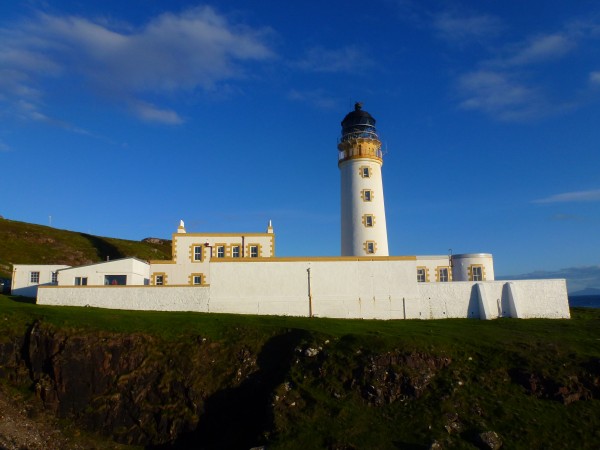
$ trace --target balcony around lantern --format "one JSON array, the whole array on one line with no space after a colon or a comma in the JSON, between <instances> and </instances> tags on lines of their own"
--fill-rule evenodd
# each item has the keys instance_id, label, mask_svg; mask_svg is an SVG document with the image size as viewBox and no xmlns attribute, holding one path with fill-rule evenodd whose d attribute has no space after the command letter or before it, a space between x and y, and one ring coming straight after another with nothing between
<instances>
[{"instance_id":1,"label":"balcony around lantern","mask_svg":"<svg viewBox=\"0 0 600 450\"><path fill-rule=\"evenodd\" d=\"M340 149L338 153L338 162L348 159L364 157L369 158L374 158L382 161L383 154L380 148L370 148L353 147L343 150Z\"/></svg>"},{"instance_id":2,"label":"balcony around lantern","mask_svg":"<svg viewBox=\"0 0 600 450\"><path fill-rule=\"evenodd\" d=\"M355 129L354 131L343 133L341 138L339 139L338 143L345 142L352 140L359 139L366 139L379 140L378 135L373 127L365 127L359 130Z\"/></svg>"}]
</instances>

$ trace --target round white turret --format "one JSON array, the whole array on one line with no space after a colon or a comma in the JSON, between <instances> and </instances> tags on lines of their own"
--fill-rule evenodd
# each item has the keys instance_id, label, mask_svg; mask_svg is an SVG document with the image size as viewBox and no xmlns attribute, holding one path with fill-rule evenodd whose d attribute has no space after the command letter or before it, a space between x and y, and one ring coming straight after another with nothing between
<instances>
[{"instance_id":1,"label":"round white turret","mask_svg":"<svg viewBox=\"0 0 600 450\"><path fill-rule=\"evenodd\" d=\"M341 256L389 256L383 187L381 169L383 162L380 142L375 129L375 120L368 112L363 111L361 103L355 103L355 110L346 115L342 123L342 136L338 145L338 164L341 174Z\"/></svg>"}]
</instances>

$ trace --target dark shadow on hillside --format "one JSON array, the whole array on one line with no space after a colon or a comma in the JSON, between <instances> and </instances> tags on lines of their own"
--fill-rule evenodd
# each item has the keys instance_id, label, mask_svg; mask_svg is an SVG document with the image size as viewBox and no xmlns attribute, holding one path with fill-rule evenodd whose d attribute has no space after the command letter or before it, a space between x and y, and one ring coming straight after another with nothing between
<instances>
[{"instance_id":1,"label":"dark shadow on hillside","mask_svg":"<svg viewBox=\"0 0 600 450\"><path fill-rule=\"evenodd\" d=\"M309 333L302 330L292 330L282 335L276 336L265 343L257 359L258 371L252 374L237 387L222 390L209 397L205 403L204 414L200 417L197 429L192 432L181 435L174 443L161 446L147 447L155 450L182 449L214 450L221 449L247 449L264 444L264 434L274 428L271 403L274 390L283 382L291 367L294 359L294 350Z\"/></svg>"},{"instance_id":2,"label":"dark shadow on hillside","mask_svg":"<svg viewBox=\"0 0 600 450\"><path fill-rule=\"evenodd\" d=\"M127 256L121 252L118 248L104 239L100 237L84 233L78 233L83 237L89 240L92 245L96 250L97 255L102 261L106 261L107 258L111 259L118 259Z\"/></svg>"}]
</instances>

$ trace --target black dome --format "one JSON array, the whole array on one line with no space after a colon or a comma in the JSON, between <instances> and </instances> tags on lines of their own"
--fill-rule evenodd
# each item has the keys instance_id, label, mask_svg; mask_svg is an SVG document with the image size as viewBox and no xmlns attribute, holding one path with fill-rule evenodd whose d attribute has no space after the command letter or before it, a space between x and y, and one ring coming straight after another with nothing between
<instances>
[{"instance_id":1,"label":"black dome","mask_svg":"<svg viewBox=\"0 0 600 450\"><path fill-rule=\"evenodd\" d=\"M362 110L362 104L358 102L355 105L355 110L347 114L341 123L342 127L342 140L354 138L369 138L378 139L375 127L376 120L367 112Z\"/></svg>"}]
</instances>

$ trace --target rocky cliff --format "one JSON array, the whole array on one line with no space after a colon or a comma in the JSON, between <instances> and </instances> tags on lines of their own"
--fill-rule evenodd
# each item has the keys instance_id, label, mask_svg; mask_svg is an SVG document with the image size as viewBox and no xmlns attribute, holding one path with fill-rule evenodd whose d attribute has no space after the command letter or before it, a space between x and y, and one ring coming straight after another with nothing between
<instances>
[{"instance_id":1,"label":"rocky cliff","mask_svg":"<svg viewBox=\"0 0 600 450\"><path fill-rule=\"evenodd\" d=\"M547 427L552 419L544 419L541 408L548 404L553 414L570 414L566 408L586 403L581 412L598 412L600 395L600 361L592 358L578 365L568 358L560 364L571 364L565 376L551 370L540 370L524 362L503 367L493 364L483 370L473 360L482 356L456 356L439 349L417 350L409 344L377 351L377 339L368 345L351 334L332 338L300 329L275 329L263 336L248 335L248 331L231 330L225 339L211 339L198 334L182 334L179 339L164 339L145 333L124 333L61 327L39 320L32 323L24 334L10 336L0 342L0 376L13 386L31 390L47 411L84 429L104 434L119 443L158 448L246 449L267 444L280 448L301 448L306 445L332 449L377 448L500 448L503 439L513 439L505 422L522 420L510 409L523 400L535 402L539 423L533 427ZM591 430L583 442L599 443L600 434ZM499 398L499 392L508 392L516 398ZM525 432L517 428L516 437ZM411 440L398 439L402 434Z\"/></svg>"}]
</instances>

